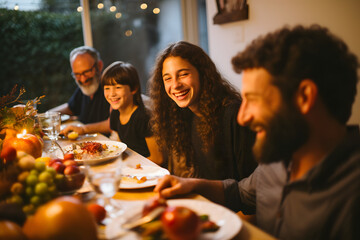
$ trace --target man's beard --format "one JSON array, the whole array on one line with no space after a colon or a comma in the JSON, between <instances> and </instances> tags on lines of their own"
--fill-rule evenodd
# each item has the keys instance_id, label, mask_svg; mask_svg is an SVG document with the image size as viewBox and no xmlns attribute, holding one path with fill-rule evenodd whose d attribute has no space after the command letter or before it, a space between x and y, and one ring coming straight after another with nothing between
<instances>
[{"instance_id":1,"label":"man's beard","mask_svg":"<svg viewBox=\"0 0 360 240\"><path fill-rule=\"evenodd\" d=\"M76 82L77 86L80 88L84 95L89 96L90 96L94 95L98 88L100 83L100 77L99 73L96 73L93 77L88 79L87 81L91 81L91 84L87 86L84 86L81 82L77 81Z\"/></svg>"},{"instance_id":2,"label":"man's beard","mask_svg":"<svg viewBox=\"0 0 360 240\"><path fill-rule=\"evenodd\" d=\"M294 152L308 140L309 136L309 129L308 125L296 107L284 106L269 120L266 126L262 126L266 132L265 139L256 141L253 150L254 155L257 161L263 163L269 163L283 161L287 163L291 158Z\"/></svg>"}]
</instances>

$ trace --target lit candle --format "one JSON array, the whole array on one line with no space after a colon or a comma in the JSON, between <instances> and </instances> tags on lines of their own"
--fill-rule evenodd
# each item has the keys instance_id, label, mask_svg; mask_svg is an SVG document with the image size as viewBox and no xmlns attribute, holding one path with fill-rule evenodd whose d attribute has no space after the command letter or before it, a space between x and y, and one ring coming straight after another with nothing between
<instances>
[{"instance_id":1,"label":"lit candle","mask_svg":"<svg viewBox=\"0 0 360 240\"><path fill-rule=\"evenodd\" d=\"M23 129L22 133L20 133L16 135L18 139L19 138L23 138L27 133L26 129Z\"/></svg>"}]
</instances>

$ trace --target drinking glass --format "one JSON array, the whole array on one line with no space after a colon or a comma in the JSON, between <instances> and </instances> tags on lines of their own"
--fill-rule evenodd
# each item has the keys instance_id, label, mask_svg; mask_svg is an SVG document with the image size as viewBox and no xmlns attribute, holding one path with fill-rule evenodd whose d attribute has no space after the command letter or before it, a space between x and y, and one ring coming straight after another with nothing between
<instances>
[{"instance_id":1,"label":"drinking glass","mask_svg":"<svg viewBox=\"0 0 360 240\"><path fill-rule=\"evenodd\" d=\"M45 135L49 136L48 137L51 141L51 145L49 149L46 151L49 153L53 153L60 150L62 153L62 150L57 141L60 132L61 122L61 113L57 112L46 112L37 115L40 126Z\"/></svg>"},{"instance_id":2,"label":"drinking glass","mask_svg":"<svg viewBox=\"0 0 360 240\"><path fill-rule=\"evenodd\" d=\"M122 209L118 204L114 203L112 198L116 193L118 191L121 180L122 175L121 174L121 168L122 167L118 166L114 168L105 169L97 168L96 166L88 165L84 160L86 172L88 180L95 192L103 196L103 205L107 212L109 218L114 218L118 216L122 213Z\"/></svg>"}]
</instances>

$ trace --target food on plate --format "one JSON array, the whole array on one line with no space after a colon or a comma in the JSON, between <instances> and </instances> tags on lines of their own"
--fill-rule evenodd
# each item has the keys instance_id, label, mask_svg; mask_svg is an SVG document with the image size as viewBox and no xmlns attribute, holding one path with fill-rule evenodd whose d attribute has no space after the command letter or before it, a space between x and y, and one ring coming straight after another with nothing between
<instances>
[{"instance_id":1,"label":"food on plate","mask_svg":"<svg viewBox=\"0 0 360 240\"><path fill-rule=\"evenodd\" d=\"M106 157L114 152L114 150L118 150L119 148L118 146L114 146L115 149L110 150L106 143L103 144L99 142L88 141L86 142L76 143L72 144L72 151L67 153L72 153L74 156L74 158L79 160L83 159L92 159L102 157Z\"/></svg>"},{"instance_id":2,"label":"food on plate","mask_svg":"<svg viewBox=\"0 0 360 240\"><path fill-rule=\"evenodd\" d=\"M98 204L94 203L91 203L87 205L87 208L91 213L94 217L97 223L99 224L105 219L106 215L106 211L104 207Z\"/></svg>"},{"instance_id":3,"label":"food on plate","mask_svg":"<svg viewBox=\"0 0 360 240\"><path fill-rule=\"evenodd\" d=\"M73 131L71 132L66 136L71 140L76 140L77 139L79 135L76 131Z\"/></svg>"},{"instance_id":4,"label":"food on plate","mask_svg":"<svg viewBox=\"0 0 360 240\"><path fill-rule=\"evenodd\" d=\"M142 169L141 164L140 163L136 165L135 168L136 169Z\"/></svg>"},{"instance_id":5,"label":"food on plate","mask_svg":"<svg viewBox=\"0 0 360 240\"><path fill-rule=\"evenodd\" d=\"M88 240L97 239L97 225L94 218L83 203L78 199L74 197L70 197L66 196L57 198L40 207L33 216L28 218L24 224L23 231L29 240L43 240L47 239L58 240L62 239L73 240Z\"/></svg>"},{"instance_id":6,"label":"food on plate","mask_svg":"<svg viewBox=\"0 0 360 240\"><path fill-rule=\"evenodd\" d=\"M147 177L143 176L144 177L139 178L136 176L123 176L121 180L121 181L126 182L135 183L139 183L137 184L143 183L147 181Z\"/></svg>"},{"instance_id":7,"label":"food on plate","mask_svg":"<svg viewBox=\"0 0 360 240\"><path fill-rule=\"evenodd\" d=\"M144 224L136 228L136 232L140 233L142 238L156 239L185 240L190 240L197 239L201 233L218 231L219 227L216 223L210 220L208 215L200 215L193 210L185 206L169 206L164 198L153 198L144 205L142 215L145 216L153 210L160 206L165 207L165 209L158 218L150 222Z\"/></svg>"}]
</instances>

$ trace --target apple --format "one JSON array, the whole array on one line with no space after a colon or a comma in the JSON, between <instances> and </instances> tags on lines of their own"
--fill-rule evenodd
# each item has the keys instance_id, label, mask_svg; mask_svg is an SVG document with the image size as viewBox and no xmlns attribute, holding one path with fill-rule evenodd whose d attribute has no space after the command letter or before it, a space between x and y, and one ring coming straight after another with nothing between
<instances>
[{"instance_id":1,"label":"apple","mask_svg":"<svg viewBox=\"0 0 360 240\"><path fill-rule=\"evenodd\" d=\"M64 156L64 160L70 160L68 159L73 160L74 160L74 154L72 153L66 153Z\"/></svg>"},{"instance_id":2,"label":"apple","mask_svg":"<svg viewBox=\"0 0 360 240\"><path fill-rule=\"evenodd\" d=\"M186 207L180 206L168 206L162 214L161 217L161 223L162 221L164 231L170 240L194 240L198 238L201 232L201 221L198 215L192 210Z\"/></svg>"},{"instance_id":3,"label":"apple","mask_svg":"<svg viewBox=\"0 0 360 240\"><path fill-rule=\"evenodd\" d=\"M5 160L10 162L14 160L15 160L16 156L16 149L14 147L10 146L8 147L6 147L2 148L2 150L0 156L3 159L7 159Z\"/></svg>"},{"instance_id":4,"label":"apple","mask_svg":"<svg viewBox=\"0 0 360 240\"><path fill-rule=\"evenodd\" d=\"M95 218L96 222L99 224L105 219L106 215L106 211L104 207L98 204L94 203L91 203L87 205L88 212L89 210Z\"/></svg>"},{"instance_id":5,"label":"apple","mask_svg":"<svg viewBox=\"0 0 360 240\"><path fill-rule=\"evenodd\" d=\"M35 158L41 157L42 153L43 144L41 140L36 136L32 134L20 134L22 135L18 137L16 136L10 136L5 138L3 142L3 148L9 147L13 147L14 148L18 151L23 151L31 155Z\"/></svg>"},{"instance_id":6,"label":"apple","mask_svg":"<svg viewBox=\"0 0 360 240\"><path fill-rule=\"evenodd\" d=\"M77 173L81 172L80 171L79 167L75 165L69 165L65 167L64 172L65 175L71 175Z\"/></svg>"},{"instance_id":7,"label":"apple","mask_svg":"<svg viewBox=\"0 0 360 240\"><path fill-rule=\"evenodd\" d=\"M65 166L69 166L72 165L77 166L77 164L75 160L64 160L63 163Z\"/></svg>"},{"instance_id":8,"label":"apple","mask_svg":"<svg viewBox=\"0 0 360 240\"><path fill-rule=\"evenodd\" d=\"M55 169L57 173L62 173L60 174L64 173L65 167L65 165L61 162L55 162L49 166Z\"/></svg>"},{"instance_id":9,"label":"apple","mask_svg":"<svg viewBox=\"0 0 360 240\"><path fill-rule=\"evenodd\" d=\"M147 201L143 208L142 215L143 216L147 215L149 213L156 208L160 206L168 207L167 206L166 199L160 197L156 197Z\"/></svg>"},{"instance_id":10,"label":"apple","mask_svg":"<svg viewBox=\"0 0 360 240\"><path fill-rule=\"evenodd\" d=\"M52 166L52 164L56 162L63 163L63 160L58 158L54 159L49 160L48 165L48 166Z\"/></svg>"}]
</instances>

